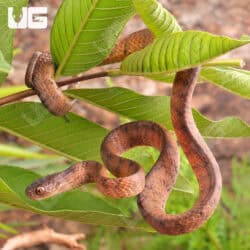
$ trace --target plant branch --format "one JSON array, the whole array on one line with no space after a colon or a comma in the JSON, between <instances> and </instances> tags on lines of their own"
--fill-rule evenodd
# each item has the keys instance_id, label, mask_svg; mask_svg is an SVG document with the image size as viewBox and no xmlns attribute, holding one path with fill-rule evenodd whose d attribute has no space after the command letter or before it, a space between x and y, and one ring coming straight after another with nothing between
<instances>
[{"instance_id":1,"label":"plant branch","mask_svg":"<svg viewBox=\"0 0 250 250\"><path fill-rule=\"evenodd\" d=\"M83 245L78 243L78 241L84 239L84 234L76 234L70 235L62 234L58 233L51 229L48 228L40 230L26 233L14 237L9 239L1 249L4 250L12 250L20 248L27 248L46 243L46 244L51 243L65 246L71 249L85 250L86 249Z\"/></svg>"},{"instance_id":2,"label":"plant branch","mask_svg":"<svg viewBox=\"0 0 250 250\"><path fill-rule=\"evenodd\" d=\"M108 72L104 71L102 72L91 74L85 75L78 77L71 78L66 80L58 81L57 80L57 85L60 87L72 84L77 82L84 81L92 79L104 77L108 76ZM21 99L35 95L36 95L36 92L34 90L30 89L28 90L22 91L15 94L4 97L0 99L0 106L17 101Z\"/></svg>"},{"instance_id":3,"label":"plant branch","mask_svg":"<svg viewBox=\"0 0 250 250\"><path fill-rule=\"evenodd\" d=\"M120 70L114 69L116 70L105 71L93 74L83 75L83 76L71 78L66 80L58 81L57 80L57 85L60 87L78 82L107 76L114 77L123 75L123 74ZM0 98L0 106L17 101L30 96L36 95L35 91L31 89L23 91L22 91L15 94ZM205 64L202 65L204 66L227 66L238 67L242 67L245 65L243 60L239 59L234 59L230 60L216 60L208 62Z\"/></svg>"}]
</instances>

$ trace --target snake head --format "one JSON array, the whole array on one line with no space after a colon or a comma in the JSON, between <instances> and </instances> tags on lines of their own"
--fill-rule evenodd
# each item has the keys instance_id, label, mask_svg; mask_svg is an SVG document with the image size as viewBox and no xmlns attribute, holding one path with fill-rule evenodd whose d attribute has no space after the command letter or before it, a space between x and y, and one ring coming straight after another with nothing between
<instances>
[{"instance_id":1,"label":"snake head","mask_svg":"<svg viewBox=\"0 0 250 250\"><path fill-rule=\"evenodd\" d=\"M34 183L33 183L29 186L27 187L25 191L27 197L28 196L30 199L35 200L41 200L47 198L46 191L46 187L42 184L41 186L40 183L36 182Z\"/></svg>"},{"instance_id":2,"label":"snake head","mask_svg":"<svg viewBox=\"0 0 250 250\"><path fill-rule=\"evenodd\" d=\"M55 193L54 191L57 185L57 183L58 182L54 181L53 175L43 178L38 180L34 182L26 188L25 192L27 197L28 197L33 200L42 200L50 197L55 195Z\"/></svg>"},{"instance_id":3,"label":"snake head","mask_svg":"<svg viewBox=\"0 0 250 250\"><path fill-rule=\"evenodd\" d=\"M64 171L57 173L52 174L40 179L39 179L31 184L26 188L26 196L33 200L41 200L46 199L51 197L71 190L79 186L79 181L77 177L80 175L74 174L74 170L79 168L79 163L74 165L70 168ZM81 162L80 164L80 169L81 167ZM81 183L81 179L80 177L80 181Z\"/></svg>"}]
</instances>

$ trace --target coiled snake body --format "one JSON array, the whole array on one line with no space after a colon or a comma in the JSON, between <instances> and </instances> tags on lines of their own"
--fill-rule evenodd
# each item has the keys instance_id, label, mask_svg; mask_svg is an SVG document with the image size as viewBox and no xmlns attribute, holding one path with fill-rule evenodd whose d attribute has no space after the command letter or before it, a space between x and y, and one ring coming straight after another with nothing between
<instances>
[{"instance_id":1,"label":"coiled snake body","mask_svg":"<svg viewBox=\"0 0 250 250\"><path fill-rule=\"evenodd\" d=\"M199 183L200 192L199 197L192 209L180 215L171 215L165 214L165 207L166 201L170 193L171 188L174 184L170 169L166 167L164 175L158 173L161 171L154 167L146 179L146 185L143 191L139 196L138 202L140 210L144 218L159 232L174 235L190 232L197 228L197 225L202 225L212 214L217 206L220 198L221 188L221 177L219 168L215 158L199 133L192 116L191 101L193 92L199 72L198 67L177 73L173 88L173 92L171 102L171 113L173 126L179 142L187 157L191 165Z\"/></svg>"},{"instance_id":2,"label":"coiled snake body","mask_svg":"<svg viewBox=\"0 0 250 250\"><path fill-rule=\"evenodd\" d=\"M116 198L123 198L137 195L142 192L145 184L145 174L143 169L136 162L121 157L122 153L133 147L143 145L153 146L161 151L159 159L155 165L157 165L159 161L164 162L170 157L174 159L178 159L178 153L177 146L171 135L158 124L146 121L146 122L141 121L139 122L134 122L123 125L111 131L102 142L101 149L101 154L103 162L114 176L119 178L109 178L105 169L99 162L91 161L87 161L75 164L65 171L52 175L46 177L32 184L26 191L27 195L31 198L37 200L47 198L56 194L67 191L87 183L95 182L97 184L98 188L104 195Z\"/></svg>"},{"instance_id":3,"label":"coiled snake body","mask_svg":"<svg viewBox=\"0 0 250 250\"><path fill-rule=\"evenodd\" d=\"M49 111L53 114L60 116L64 116L68 112L69 112L72 107L73 102L72 102L65 96L64 96L62 92L58 87L54 79L53 79L55 71L54 66L52 59L51 54L47 52L35 52L32 57L29 63L26 71L25 82L27 86L35 90L42 102Z\"/></svg>"},{"instance_id":4,"label":"coiled snake body","mask_svg":"<svg viewBox=\"0 0 250 250\"><path fill-rule=\"evenodd\" d=\"M179 157L178 148L170 133L159 125L148 121L142 121L125 124L111 131L104 140L101 147L101 155L105 165L116 178L109 178L104 167L99 162L87 161L75 164L65 171L48 176L31 184L26 190L26 194L32 199L39 200L70 190L90 182L95 182L102 193L113 198L120 198L138 195L138 206L145 220L160 233L174 235L190 232L200 227L213 213L219 201L221 190L221 177L219 168L213 155L199 133L192 116L191 101L193 92L199 72L199 68L177 72L173 87L173 93L171 101L171 113L173 126L179 142L185 153L191 165L199 183L200 191L199 197L192 209L182 214L174 215L165 213L165 205L175 183L179 167ZM55 86L52 79L51 58L49 58L47 65L42 53L39 59L34 55L28 68L26 79L27 84L35 89L43 102L53 114L64 115L71 107L70 102ZM142 30L126 38L115 47L109 58L105 60L103 64L116 62L120 61L129 54L143 48L149 43L153 41L153 35L147 30ZM145 175L143 170L136 162L120 157L123 152L133 147L142 145L154 146L160 151L160 156L145 179ZM49 102L46 101L50 94L46 89L46 84L51 84L51 92L56 91L58 103L51 98ZM41 62L39 66L34 66L34 61ZM57 105L61 107L57 113Z\"/></svg>"}]
</instances>

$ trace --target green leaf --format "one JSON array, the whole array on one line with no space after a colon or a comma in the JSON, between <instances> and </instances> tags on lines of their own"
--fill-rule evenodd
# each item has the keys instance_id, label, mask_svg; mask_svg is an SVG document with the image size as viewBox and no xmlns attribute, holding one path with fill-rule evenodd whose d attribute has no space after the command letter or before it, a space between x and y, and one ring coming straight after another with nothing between
<instances>
[{"instance_id":1,"label":"green leaf","mask_svg":"<svg viewBox=\"0 0 250 250\"><path fill-rule=\"evenodd\" d=\"M242 35L240 39L243 40L250 40L250 36L246 35L243 35L243 37Z\"/></svg>"},{"instance_id":2,"label":"green leaf","mask_svg":"<svg viewBox=\"0 0 250 250\"><path fill-rule=\"evenodd\" d=\"M181 31L182 30L178 23L173 15L166 10L157 0L133 0L133 2L137 11L147 26L155 35L157 37L163 34L169 34L175 32Z\"/></svg>"},{"instance_id":3,"label":"green leaf","mask_svg":"<svg viewBox=\"0 0 250 250\"><path fill-rule=\"evenodd\" d=\"M214 137L215 138L239 138L250 137L250 127L247 123L236 117L227 117L221 120L217 121L212 121L208 119L201 114L197 111L193 109L193 115L196 122L201 133L204 137L210 138Z\"/></svg>"},{"instance_id":4,"label":"green leaf","mask_svg":"<svg viewBox=\"0 0 250 250\"><path fill-rule=\"evenodd\" d=\"M69 118L70 122L68 123L62 118L55 117L47 112L42 105L35 103L19 103L0 108L0 128L6 131L16 135L57 153L66 156L70 159L79 160L100 160L100 145L107 132L105 129L89 121L73 114L69 114ZM156 159L152 154L149 154L151 166L145 162L149 159L142 159L144 148L136 148L137 152L136 156L140 156L141 161L136 157L131 157L141 162L149 169L153 164ZM181 181L177 184L176 188L181 191L190 193L191 187L180 177ZM116 205L122 207L122 202L117 201ZM6 203L6 201L0 198L0 202ZM18 190L23 190L19 186ZM17 173L16 175L22 179ZM6 181L10 179L6 177ZM11 199L7 204L11 203ZM0 177L2 175L0 170Z\"/></svg>"},{"instance_id":5,"label":"green leaf","mask_svg":"<svg viewBox=\"0 0 250 250\"><path fill-rule=\"evenodd\" d=\"M199 83L206 81L211 83L223 89L232 93L248 99L250 98L250 71L229 67L203 67L200 73ZM164 74L157 74L148 76L148 78L162 82L168 83L172 84L175 78L176 73L166 73Z\"/></svg>"},{"instance_id":6,"label":"green leaf","mask_svg":"<svg viewBox=\"0 0 250 250\"><path fill-rule=\"evenodd\" d=\"M9 73L10 69L11 71L11 66L6 62L3 55L1 51L0 52L0 73Z\"/></svg>"},{"instance_id":7,"label":"green leaf","mask_svg":"<svg viewBox=\"0 0 250 250\"><path fill-rule=\"evenodd\" d=\"M162 74L163 73L159 74L153 74L149 76L147 76L147 78L158 81L171 84L173 83L175 79L176 73L166 73Z\"/></svg>"},{"instance_id":8,"label":"green leaf","mask_svg":"<svg viewBox=\"0 0 250 250\"><path fill-rule=\"evenodd\" d=\"M121 64L121 73L129 75L148 75L171 72L174 72L203 64L229 51L247 44L250 42L249 40L237 40L222 36L217 36L206 32L196 31L186 31L184 32L180 32L164 35L156 39L153 43L142 50L127 57Z\"/></svg>"},{"instance_id":9,"label":"green leaf","mask_svg":"<svg viewBox=\"0 0 250 250\"><path fill-rule=\"evenodd\" d=\"M75 75L101 63L109 54L125 24L134 13L134 8L131 0L125 0L121 1L113 0L64 0L61 6L54 21L51 34L51 51L55 62L58 67L56 74L56 76L65 75Z\"/></svg>"},{"instance_id":10,"label":"green leaf","mask_svg":"<svg viewBox=\"0 0 250 250\"><path fill-rule=\"evenodd\" d=\"M157 160L159 156L159 152L155 149L151 147L145 147L138 147L131 149L123 154L123 156L129 159L134 160L140 164L142 166L143 166L147 173L148 172L149 172L152 167ZM183 193L187 193L193 195L194 191L192 186L188 179L181 173L180 172L177 178L176 183L173 189L173 190L178 191Z\"/></svg>"},{"instance_id":11,"label":"green leaf","mask_svg":"<svg viewBox=\"0 0 250 250\"><path fill-rule=\"evenodd\" d=\"M17 93L21 91L23 91L29 89L25 86L13 86L9 87L4 87L0 88L0 98L13 94Z\"/></svg>"},{"instance_id":12,"label":"green leaf","mask_svg":"<svg viewBox=\"0 0 250 250\"><path fill-rule=\"evenodd\" d=\"M79 99L85 100L95 105L133 120L150 120L161 124L171 130L173 129L172 127L170 115L170 97L166 96L143 96L127 89L119 88L109 88L105 89L90 89L70 90L66 92L69 96ZM199 130L203 136L208 137L225 138L250 137L250 126L241 120L233 117L224 119L220 121L212 121L206 118L194 109L193 113L195 121Z\"/></svg>"},{"instance_id":13,"label":"green leaf","mask_svg":"<svg viewBox=\"0 0 250 250\"><path fill-rule=\"evenodd\" d=\"M149 231L154 231L150 227L139 221L124 215L121 211L107 202L103 199L86 192L82 192L77 190L48 199L44 201L33 201L28 199L25 195L24 191L27 186L35 180L42 177L30 171L18 168L5 166L0 166L0 202L11 205L15 207L31 211L36 213L43 214L68 220L78 221L89 224L94 224L111 226L131 228Z\"/></svg>"},{"instance_id":14,"label":"green leaf","mask_svg":"<svg viewBox=\"0 0 250 250\"><path fill-rule=\"evenodd\" d=\"M203 80L208 81L226 90L239 95L246 98L250 99L250 71L238 69L230 67L206 67L202 69L201 73L201 77Z\"/></svg>"},{"instance_id":15,"label":"green leaf","mask_svg":"<svg viewBox=\"0 0 250 250\"><path fill-rule=\"evenodd\" d=\"M27 159L54 159L59 157L55 155L50 155L33 152L29 151L26 149L12 145L10 145L0 144L0 156L11 157L9 156L13 157Z\"/></svg>"},{"instance_id":16,"label":"green leaf","mask_svg":"<svg viewBox=\"0 0 250 250\"><path fill-rule=\"evenodd\" d=\"M11 207L7 205L0 203L0 212L3 212L11 210Z\"/></svg>"},{"instance_id":17,"label":"green leaf","mask_svg":"<svg viewBox=\"0 0 250 250\"><path fill-rule=\"evenodd\" d=\"M172 129L172 126L170 122L170 114L169 110L170 106L170 98L165 96L144 96L130 90L124 88L114 87L113 88L97 89L82 89L65 91L67 92L65 93L71 97L84 100L100 107L107 110L118 114L132 120L151 120L163 125L169 129Z\"/></svg>"},{"instance_id":18,"label":"green leaf","mask_svg":"<svg viewBox=\"0 0 250 250\"><path fill-rule=\"evenodd\" d=\"M41 104L33 103L19 103L6 106L0 108L0 128L6 131L33 142L38 145L51 150L72 160L83 160L87 159L98 160L100 159L99 148L102 140L108 131L100 126L74 114L68 114L69 122L67 122L64 118L52 116Z\"/></svg>"},{"instance_id":19,"label":"green leaf","mask_svg":"<svg viewBox=\"0 0 250 250\"><path fill-rule=\"evenodd\" d=\"M88 243L87 249L92 250L100 250L100 247L102 243L102 241L104 234L104 228L101 227L97 229L99 230L94 234L92 239L88 239L87 245Z\"/></svg>"},{"instance_id":20,"label":"green leaf","mask_svg":"<svg viewBox=\"0 0 250 250\"><path fill-rule=\"evenodd\" d=\"M18 167L34 171L36 173L43 175L47 175L62 171L69 167L69 161L66 161L66 159L62 157L58 158L50 159L46 160L46 159L41 160L33 159L25 159L1 158L0 163L0 165L5 165Z\"/></svg>"},{"instance_id":21,"label":"green leaf","mask_svg":"<svg viewBox=\"0 0 250 250\"><path fill-rule=\"evenodd\" d=\"M100 160L100 153L99 153L101 142L108 131L94 123L73 114L69 114L70 123L68 123L62 118L55 117L47 112L40 104L32 103L19 103L0 108L0 128L6 131L16 135L67 157L74 160ZM137 161L148 171L152 167L153 163L157 160L158 156L154 149L142 147L139 147L125 153L124 156ZM185 188L189 194L190 192L190 186L180 177L181 180L177 183L176 189L185 191ZM14 148L13 154L23 155L28 153L27 152L18 148ZM34 111L42 116L33 117ZM37 157L37 153L31 153L30 157ZM7 148L2 147L2 151ZM44 159L49 156L44 155Z\"/></svg>"},{"instance_id":22,"label":"green leaf","mask_svg":"<svg viewBox=\"0 0 250 250\"><path fill-rule=\"evenodd\" d=\"M12 0L6 0L4 1L0 1L0 12L1 10L0 19L0 51L2 52L3 56L8 64L11 64L13 55L13 41L14 31L13 29L9 29L8 24L8 7L13 7L14 11L15 17L19 17L20 16L21 8L28 5L28 0L18 0L20 1ZM8 72L0 72L0 84L6 79L7 75Z\"/></svg>"}]
</instances>

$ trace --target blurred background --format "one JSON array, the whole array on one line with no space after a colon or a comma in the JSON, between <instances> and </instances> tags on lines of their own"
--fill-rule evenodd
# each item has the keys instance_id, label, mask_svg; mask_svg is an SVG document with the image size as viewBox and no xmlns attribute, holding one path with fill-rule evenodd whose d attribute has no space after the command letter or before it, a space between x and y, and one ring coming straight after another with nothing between
<instances>
[{"instance_id":1,"label":"blurred background","mask_svg":"<svg viewBox=\"0 0 250 250\"><path fill-rule=\"evenodd\" d=\"M16 231L23 232L41 228L41 225L46 225L62 233L86 233L87 239L83 242L92 250L119 249L123 250L146 249L158 250L173 249L250 249L250 228L247 222L250 220L250 214L248 210L250 203L250 197L247 191L250 187L250 139L236 139L230 140L215 139L207 141L221 167L225 188L221 205L213 218L201 229L194 233L176 238L138 232L130 232L122 228L114 229L86 225L60 220L16 210L1 205L0 222L9 227L9 231L0 227L0 232L3 236L12 236ZM176 16L183 29L196 29L237 38L244 34L250 34L250 6L248 0L184 0L160 0L162 4ZM44 6L49 7L49 28L45 30L20 30L16 32L14 47L20 49L13 62L13 70L6 81L4 86L15 86L24 84L24 76L27 63L35 50L49 50L49 35L53 20L61 0L32 0L30 6ZM204 83L196 87L192 105L203 114L212 119L219 120L226 116L237 116L250 123L250 101L224 91L213 85ZM146 95L171 95L171 86L163 83L157 82L140 77L118 77L113 82L103 79L98 79L76 84L69 88L98 88L113 85L128 88ZM86 103L81 102L76 105L74 112L86 117L110 129L120 124L120 118L113 114L99 109ZM0 164L4 164L25 165L34 168L41 167L41 172L45 171L50 172L56 171L57 166L67 165L67 161L62 158L55 160L40 161L36 159L23 160L22 157L10 158L6 157L2 158L0 154ZM40 153L40 149L20 139L0 131L0 144L20 145L33 151ZM249 53L250 45L227 54L227 57L243 58L246 63L246 68L250 70L250 57ZM145 27L138 16L128 23L122 36ZM179 198L182 203L181 208L175 208L176 212L190 206L188 197ZM48 246L42 245L31 249L48 250L65 249L54 245ZM27 99L34 101L34 97ZM4 243L4 237L0 242ZM93 68L92 73L97 70Z\"/></svg>"}]
</instances>

